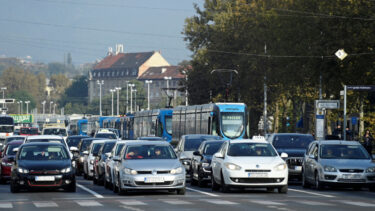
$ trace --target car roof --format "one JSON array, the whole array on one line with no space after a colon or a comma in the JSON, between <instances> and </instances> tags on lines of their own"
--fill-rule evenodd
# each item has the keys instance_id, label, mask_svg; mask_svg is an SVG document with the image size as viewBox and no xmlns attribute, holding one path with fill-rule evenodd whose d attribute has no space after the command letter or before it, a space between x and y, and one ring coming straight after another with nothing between
<instances>
[{"instance_id":1,"label":"car roof","mask_svg":"<svg viewBox=\"0 0 375 211\"><path fill-rule=\"evenodd\" d=\"M202 144L205 143L205 144L208 143L223 142L225 142L225 140L219 139L221 140L217 140L209 139L210 140L206 140L202 142Z\"/></svg>"},{"instance_id":2,"label":"car roof","mask_svg":"<svg viewBox=\"0 0 375 211\"><path fill-rule=\"evenodd\" d=\"M36 135L34 136L29 136L28 135L27 140L42 139L52 139L50 138L57 139L64 139L60 136L54 135Z\"/></svg>"},{"instance_id":3,"label":"car roof","mask_svg":"<svg viewBox=\"0 0 375 211\"><path fill-rule=\"evenodd\" d=\"M51 142L29 142L22 145L22 146L37 145L49 145L64 146L65 148L65 145L61 143Z\"/></svg>"},{"instance_id":4,"label":"car roof","mask_svg":"<svg viewBox=\"0 0 375 211\"><path fill-rule=\"evenodd\" d=\"M24 140L16 140L9 142L8 145L19 145L24 143Z\"/></svg>"},{"instance_id":5,"label":"car roof","mask_svg":"<svg viewBox=\"0 0 375 211\"><path fill-rule=\"evenodd\" d=\"M74 135L66 137L69 139L70 138L77 138L88 137L90 136L84 135Z\"/></svg>"},{"instance_id":6,"label":"car roof","mask_svg":"<svg viewBox=\"0 0 375 211\"><path fill-rule=\"evenodd\" d=\"M265 143L269 144L269 142L268 142L263 138L265 137L261 138L254 138L253 136L253 139L245 139L233 140L229 140L230 144L239 143Z\"/></svg>"},{"instance_id":7,"label":"car roof","mask_svg":"<svg viewBox=\"0 0 375 211\"><path fill-rule=\"evenodd\" d=\"M6 139L11 138L24 138L24 139L28 136L20 135L12 135L14 136L10 136L6 137Z\"/></svg>"},{"instance_id":8,"label":"car roof","mask_svg":"<svg viewBox=\"0 0 375 211\"><path fill-rule=\"evenodd\" d=\"M99 143L104 143L105 141L105 139L101 139L97 140L93 140L92 143L92 144Z\"/></svg>"},{"instance_id":9,"label":"car roof","mask_svg":"<svg viewBox=\"0 0 375 211\"><path fill-rule=\"evenodd\" d=\"M127 145L164 145L166 146L170 145L168 142L164 141L152 141L152 142L145 140L146 141L142 140L136 140L138 141L134 141L126 142Z\"/></svg>"},{"instance_id":10,"label":"car roof","mask_svg":"<svg viewBox=\"0 0 375 211\"><path fill-rule=\"evenodd\" d=\"M356 141L352 141L338 140L317 140L313 142L325 145L361 145L360 143Z\"/></svg>"},{"instance_id":11,"label":"car roof","mask_svg":"<svg viewBox=\"0 0 375 211\"><path fill-rule=\"evenodd\" d=\"M274 133L271 135L284 136L312 136L312 134L297 133Z\"/></svg>"}]
</instances>

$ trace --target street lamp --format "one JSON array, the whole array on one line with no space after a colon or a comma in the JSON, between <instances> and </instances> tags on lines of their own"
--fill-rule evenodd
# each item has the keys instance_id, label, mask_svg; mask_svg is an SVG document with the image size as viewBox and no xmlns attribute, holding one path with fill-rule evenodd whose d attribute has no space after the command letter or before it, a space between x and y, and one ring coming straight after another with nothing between
<instances>
[{"instance_id":1,"label":"street lamp","mask_svg":"<svg viewBox=\"0 0 375 211\"><path fill-rule=\"evenodd\" d=\"M121 87L116 87L115 89L117 92L117 116L119 116L119 92L121 89Z\"/></svg>"},{"instance_id":2,"label":"street lamp","mask_svg":"<svg viewBox=\"0 0 375 211\"><path fill-rule=\"evenodd\" d=\"M164 79L165 80L167 81L167 91L166 92L167 96L167 100L168 100L169 94L169 80L173 79L171 78L173 77L169 77L165 76ZM168 105L168 102L167 103Z\"/></svg>"},{"instance_id":3,"label":"street lamp","mask_svg":"<svg viewBox=\"0 0 375 211\"><path fill-rule=\"evenodd\" d=\"M31 101L25 101L26 107L26 114L29 114L28 105L30 102Z\"/></svg>"},{"instance_id":4,"label":"street lamp","mask_svg":"<svg viewBox=\"0 0 375 211\"><path fill-rule=\"evenodd\" d=\"M129 110L128 107L128 102L129 104L128 97L128 93L129 81L126 81L126 89L127 87L126 94L126 112L127 114Z\"/></svg>"},{"instance_id":5,"label":"street lamp","mask_svg":"<svg viewBox=\"0 0 375 211\"><path fill-rule=\"evenodd\" d=\"M152 82L152 80L146 80L145 83L147 84L148 88L148 110L150 110L150 85Z\"/></svg>"},{"instance_id":6,"label":"street lamp","mask_svg":"<svg viewBox=\"0 0 375 211\"><path fill-rule=\"evenodd\" d=\"M111 113L113 117L114 113L113 109L114 111L113 106L113 102L115 89L110 89L111 94L112 98L111 109Z\"/></svg>"},{"instance_id":7,"label":"street lamp","mask_svg":"<svg viewBox=\"0 0 375 211\"><path fill-rule=\"evenodd\" d=\"M23 114L23 101L19 101L20 103L20 113Z\"/></svg>"},{"instance_id":8,"label":"street lamp","mask_svg":"<svg viewBox=\"0 0 375 211\"><path fill-rule=\"evenodd\" d=\"M53 101L50 101L50 106L49 111L50 109L50 114L52 114L52 107Z\"/></svg>"},{"instance_id":9,"label":"street lamp","mask_svg":"<svg viewBox=\"0 0 375 211\"><path fill-rule=\"evenodd\" d=\"M132 98L133 86L134 88L135 84L128 84L128 85L130 88L130 113L133 113L132 104Z\"/></svg>"},{"instance_id":10,"label":"street lamp","mask_svg":"<svg viewBox=\"0 0 375 211\"><path fill-rule=\"evenodd\" d=\"M42 102L43 108L43 116L45 113L45 107L46 101L44 101Z\"/></svg>"},{"instance_id":11,"label":"street lamp","mask_svg":"<svg viewBox=\"0 0 375 211\"><path fill-rule=\"evenodd\" d=\"M55 116L55 111L57 104L55 102L54 106L53 113Z\"/></svg>"},{"instance_id":12,"label":"street lamp","mask_svg":"<svg viewBox=\"0 0 375 211\"><path fill-rule=\"evenodd\" d=\"M100 88L99 92L101 93L99 93L100 99L100 116L102 116L102 92L101 91L103 83L104 85L104 80L98 81L100 80L97 80L97 84L98 84Z\"/></svg>"},{"instance_id":13,"label":"street lamp","mask_svg":"<svg viewBox=\"0 0 375 211\"><path fill-rule=\"evenodd\" d=\"M186 81L185 94L185 105L188 106L188 75L187 71L183 70L182 73L185 74Z\"/></svg>"},{"instance_id":14,"label":"street lamp","mask_svg":"<svg viewBox=\"0 0 375 211\"><path fill-rule=\"evenodd\" d=\"M7 90L7 87L1 87L1 89L3 93L2 99L5 99L5 90ZM6 105L4 101L3 106L3 108L7 107L4 105Z\"/></svg>"},{"instance_id":15,"label":"street lamp","mask_svg":"<svg viewBox=\"0 0 375 211\"><path fill-rule=\"evenodd\" d=\"M135 95L135 104L134 102L135 113L137 110L137 101L136 94L137 90L136 89L134 90L133 91Z\"/></svg>"},{"instance_id":16,"label":"street lamp","mask_svg":"<svg viewBox=\"0 0 375 211\"><path fill-rule=\"evenodd\" d=\"M20 115L20 106L21 102L19 101L17 102L18 106L18 112Z\"/></svg>"}]
</instances>

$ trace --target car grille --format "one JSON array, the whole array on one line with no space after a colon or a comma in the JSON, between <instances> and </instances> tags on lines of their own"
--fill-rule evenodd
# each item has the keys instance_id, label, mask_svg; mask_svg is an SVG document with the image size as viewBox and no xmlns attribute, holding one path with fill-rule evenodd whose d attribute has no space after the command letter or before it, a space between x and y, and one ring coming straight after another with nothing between
<instances>
[{"instance_id":1,"label":"car grille","mask_svg":"<svg viewBox=\"0 0 375 211\"><path fill-rule=\"evenodd\" d=\"M283 181L285 179L283 178L231 178L232 181L238 183L279 183Z\"/></svg>"},{"instance_id":2,"label":"car grille","mask_svg":"<svg viewBox=\"0 0 375 211\"><path fill-rule=\"evenodd\" d=\"M247 172L271 172L271 170L264 170L252 169L248 169L244 171Z\"/></svg>"},{"instance_id":3,"label":"car grille","mask_svg":"<svg viewBox=\"0 0 375 211\"><path fill-rule=\"evenodd\" d=\"M338 182L351 183L363 183L367 181L364 179L338 179Z\"/></svg>"},{"instance_id":4,"label":"car grille","mask_svg":"<svg viewBox=\"0 0 375 211\"><path fill-rule=\"evenodd\" d=\"M293 167L296 166L301 166L302 164L303 159L301 158L288 158L287 157L286 162L289 167L289 168L293 166Z\"/></svg>"},{"instance_id":5,"label":"car grille","mask_svg":"<svg viewBox=\"0 0 375 211\"><path fill-rule=\"evenodd\" d=\"M30 186L60 186L62 184L62 180L52 181L41 181L35 182L37 181L28 180L29 187Z\"/></svg>"},{"instance_id":6,"label":"car grille","mask_svg":"<svg viewBox=\"0 0 375 211\"><path fill-rule=\"evenodd\" d=\"M30 170L29 173L33 175L37 174L40 175L53 175L58 174L61 172L58 170Z\"/></svg>"},{"instance_id":7,"label":"car grille","mask_svg":"<svg viewBox=\"0 0 375 211\"><path fill-rule=\"evenodd\" d=\"M340 172L351 173L363 173L364 170L362 169L339 169Z\"/></svg>"},{"instance_id":8,"label":"car grille","mask_svg":"<svg viewBox=\"0 0 375 211\"><path fill-rule=\"evenodd\" d=\"M152 171L137 171L138 174L152 174ZM164 170L166 171L158 171L155 173L160 174L168 174L171 172L168 170Z\"/></svg>"},{"instance_id":9,"label":"car grille","mask_svg":"<svg viewBox=\"0 0 375 211\"><path fill-rule=\"evenodd\" d=\"M173 181L168 181L160 183L148 183L137 181L134 183L139 186L163 186L172 185L173 183Z\"/></svg>"}]
</instances>

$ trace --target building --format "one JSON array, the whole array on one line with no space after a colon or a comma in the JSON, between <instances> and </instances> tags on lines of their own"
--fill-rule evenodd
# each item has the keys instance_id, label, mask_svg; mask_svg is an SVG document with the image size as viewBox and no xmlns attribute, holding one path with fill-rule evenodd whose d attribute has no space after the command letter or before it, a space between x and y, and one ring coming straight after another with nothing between
<instances>
[{"instance_id":1,"label":"building","mask_svg":"<svg viewBox=\"0 0 375 211\"><path fill-rule=\"evenodd\" d=\"M147 70L151 67L171 66L162 56L160 52L155 51L151 52L129 53L122 53L122 45L119 51L118 46L116 46L116 53L114 54L110 50L107 57L100 61L89 73L89 89L88 93L90 102L95 98L99 98L99 87L98 82L103 82L102 87L102 96L109 94L109 90L117 87L121 87L123 88L127 86L128 81L136 79L140 76Z\"/></svg>"},{"instance_id":2,"label":"building","mask_svg":"<svg viewBox=\"0 0 375 211\"><path fill-rule=\"evenodd\" d=\"M185 93L177 90L182 87L179 82L180 80L185 78L185 75L181 71L181 66L164 66L160 67L151 67L138 78L138 80L143 82L146 91L148 89L148 85L145 81L151 81L150 85L150 102L151 108L155 108L155 106L160 104L162 100L167 100L166 94L168 93L169 96L174 98L174 102L172 102L172 106L175 106L177 97L183 97L185 100ZM165 88L172 88L168 92Z\"/></svg>"}]
</instances>

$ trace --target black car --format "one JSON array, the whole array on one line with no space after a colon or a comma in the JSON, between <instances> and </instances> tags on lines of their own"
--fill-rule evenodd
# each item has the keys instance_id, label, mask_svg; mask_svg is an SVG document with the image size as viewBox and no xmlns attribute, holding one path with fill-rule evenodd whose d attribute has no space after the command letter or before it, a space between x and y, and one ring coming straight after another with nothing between
<instances>
[{"instance_id":1,"label":"black car","mask_svg":"<svg viewBox=\"0 0 375 211\"><path fill-rule=\"evenodd\" d=\"M100 149L96 156L94 163L94 171L93 182L94 184L103 185L104 183L105 176L106 160L108 156L107 152L108 153L110 153L115 145L116 144L116 140L107 140L109 141L105 141L105 142Z\"/></svg>"},{"instance_id":2,"label":"black car","mask_svg":"<svg viewBox=\"0 0 375 211\"><path fill-rule=\"evenodd\" d=\"M142 140L157 141L164 141L166 140L161 137L155 136L144 136L142 137L138 137L137 140Z\"/></svg>"},{"instance_id":3,"label":"black car","mask_svg":"<svg viewBox=\"0 0 375 211\"><path fill-rule=\"evenodd\" d=\"M68 136L66 140L67 144L70 150L71 147L77 147L78 149L78 146L80 143L82 139L86 138L90 138L89 136L83 135L76 135L72 136Z\"/></svg>"},{"instance_id":4,"label":"black car","mask_svg":"<svg viewBox=\"0 0 375 211\"><path fill-rule=\"evenodd\" d=\"M74 169L68 151L64 145L59 143L43 142L33 142L21 145L17 153L15 159L11 161L14 162L11 172L10 191L14 193L18 192L22 189L31 189L52 188L57 189L62 188L70 192L76 192L76 182Z\"/></svg>"},{"instance_id":5,"label":"black car","mask_svg":"<svg viewBox=\"0 0 375 211\"><path fill-rule=\"evenodd\" d=\"M208 181L210 181L211 171L211 162L213 154L214 154L219 150L221 146L224 142L223 140L208 140L203 142L202 142L198 149L198 150L193 152L193 156L191 162L191 172L190 170L191 185L195 185L198 184L198 186L203 187L207 184Z\"/></svg>"},{"instance_id":6,"label":"black car","mask_svg":"<svg viewBox=\"0 0 375 211\"><path fill-rule=\"evenodd\" d=\"M268 140L275 148L278 152L280 154L284 152L288 154L288 156L285 160L288 166L289 172L289 178L295 178L300 179L302 174L302 164L304 156L308 146L314 139L311 134L287 133L275 133L270 136Z\"/></svg>"},{"instance_id":7,"label":"black car","mask_svg":"<svg viewBox=\"0 0 375 211\"><path fill-rule=\"evenodd\" d=\"M84 152L86 151L88 155L88 152L87 152L90 145L93 140L98 140L101 138L92 138L88 137L90 138L83 138L81 142L77 145L79 155L78 156L74 156L76 160L76 174L79 175L83 174L84 172L84 162L85 156ZM84 176L86 180L86 175L84 175Z\"/></svg>"}]
</instances>

